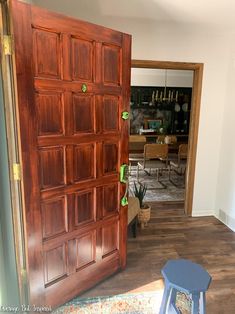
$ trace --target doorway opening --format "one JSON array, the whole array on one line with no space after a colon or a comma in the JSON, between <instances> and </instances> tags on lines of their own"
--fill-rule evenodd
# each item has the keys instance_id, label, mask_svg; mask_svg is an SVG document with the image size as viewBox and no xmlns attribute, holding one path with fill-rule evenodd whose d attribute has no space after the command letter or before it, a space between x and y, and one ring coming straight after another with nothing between
<instances>
[{"instance_id":1,"label":"doorway opening","mask_svg":"<svg viewBox=\"0 0 235 314\"><path fill-rule=\"evenodd\" d=\"M192 214L193 194L194 186L196 155L199 119L203 68L203 64L199 63L193 63L162 61L132 60L132 73L135 73L135 78L132 77L132 81L136 80L140 70L150 73L153 71L161 70L164 75L164 84L157 84L154 86L132 88L131 111L136 105L142 108L142 117L143 125L139 126L138 130L134 130L135 124L131 123L130 133L142 133L137 135L131 134L129 144L130 172L136 171L136 180L140 185L148 187L139 178L138 170L142 170L151 188L151 175L146 166L148 158L146 149L152 149L158 143L168 146L167 151L167 165L161 169L154 173L155 186L157 179L158 188L154 190L156 194L159 188L167 190L167 188L159 177L167 175L170 183L175 183L184 187L180 193L180 188L176 187L184 201L181 205L184 207L184 213L190 217ZM187 83L185 89L180 86L173 86L169 74L171 70L183 73L187 73ZM171 159L174 153L176 158L176 166L179 165L180 150L184 149L184 161L180 165L185 164L185 167L175 168ZM134 154L131 150L133 146L138 148L138 144L142 152L138 151L139 156ZM179 180L175 182L174 174L178 172L182 176L178 176ZM138 165L137 169L132 168L132 164ZM154 113L155 106L155 115L151 118L150 112ZM161 162L165 158L160 155ZM145 85L155 85L149 82ZM148 114L145 118L143 112ZM133 181L131 174L130 181ZM150 143L155 144L150 147ZM142 142L140 145L137 141ZM133 193L134 188L132 183Z\"/></svg>"}]
</instances>

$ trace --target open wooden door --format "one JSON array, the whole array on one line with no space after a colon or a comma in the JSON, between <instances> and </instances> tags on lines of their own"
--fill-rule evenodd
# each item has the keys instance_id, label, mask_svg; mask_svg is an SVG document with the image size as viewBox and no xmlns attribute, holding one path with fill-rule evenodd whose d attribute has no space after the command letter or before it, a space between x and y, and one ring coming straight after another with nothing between
<instances>
[{"instance_id":1,"label":"open wooden door","mask_svg":"<svg viewBox=\"0 0 235 314\"><path fill-rule=\"evenodd\" d=\"M27 4L12 0L11 5L15 51L22 164L24 199L25 232L30 304L58 306L126 265L126 241L127 207L119 205L125 192L125 184L119 183L119 169L121 164L128 163L128 122L122 118L122 112L129 110L130 71L130 54L131 36L122 33L50 12Z\"/></svg>"}]
</instances>

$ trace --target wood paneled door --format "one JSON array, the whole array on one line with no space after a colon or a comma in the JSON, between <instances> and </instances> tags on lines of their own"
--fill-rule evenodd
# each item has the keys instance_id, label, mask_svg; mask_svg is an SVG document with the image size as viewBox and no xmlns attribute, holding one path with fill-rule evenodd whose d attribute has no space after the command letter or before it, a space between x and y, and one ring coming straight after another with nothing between
<instances>
[{"instance_id":1,"label":"wood paneled door","mask_svg":"<svg viewBox=\"0 0 235 314\"><path fill-rule=\"evenodd\" d=\"M23 174L25 231L30 303L42 305L58 306L121 268L125 268L126 258L126 231L127 209L119 204L125 192L125 185L119 182L119 166L128 162L128 122L122 119L122 112L129 110L130 76L130 56L131 36L99 26L60 15L27 4L12 0L11 5L15 51L21 150Z\"/></svg>"}]
</instances>

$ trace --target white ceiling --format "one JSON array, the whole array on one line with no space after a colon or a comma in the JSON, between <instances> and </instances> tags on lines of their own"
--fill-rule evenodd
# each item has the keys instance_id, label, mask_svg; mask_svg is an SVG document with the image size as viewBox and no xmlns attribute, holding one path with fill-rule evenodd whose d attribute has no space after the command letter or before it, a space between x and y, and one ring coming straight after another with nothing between
<instances>
[{"instance_id":1,"label":"white ceiling","mask_svg":"<svg viewBox=\"0 0 235 314\"><path fill-rule=\"evenodd\" d=\"M235 31L235 0L182 0L98 0L32 0L33 3L50 9L74 16L93 20L98 16L118 18L143 22L158 22L174 24L179 24L187 26L192 25L195 27L204 27L210 29L216 28L217 31L224 31L226 30Z\"/></svg>"}]
</instances>

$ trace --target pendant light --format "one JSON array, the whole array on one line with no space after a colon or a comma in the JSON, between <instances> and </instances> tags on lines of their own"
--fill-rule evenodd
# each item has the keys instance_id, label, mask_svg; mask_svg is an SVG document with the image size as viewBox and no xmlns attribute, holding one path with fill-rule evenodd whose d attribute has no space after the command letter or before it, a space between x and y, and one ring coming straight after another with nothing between
<instances>
[{"instance_id":1,"label":"pendant light","mask_svg":"<svg viewBox=\"0 0 235 314\"><path fill-rule=\"evenodd\" d=\"M175 96L174 93L174 91L169 90L168 95L167 97L167 69L165 69L165 78L164 91L162 92L161 90L160 95L158 98L159 92L160 91L156 90L155 99L156 103L159 105L161 105L173 103L177 103L178 101L178 91L175 92Z\"/></svg>"}]
</instances>

